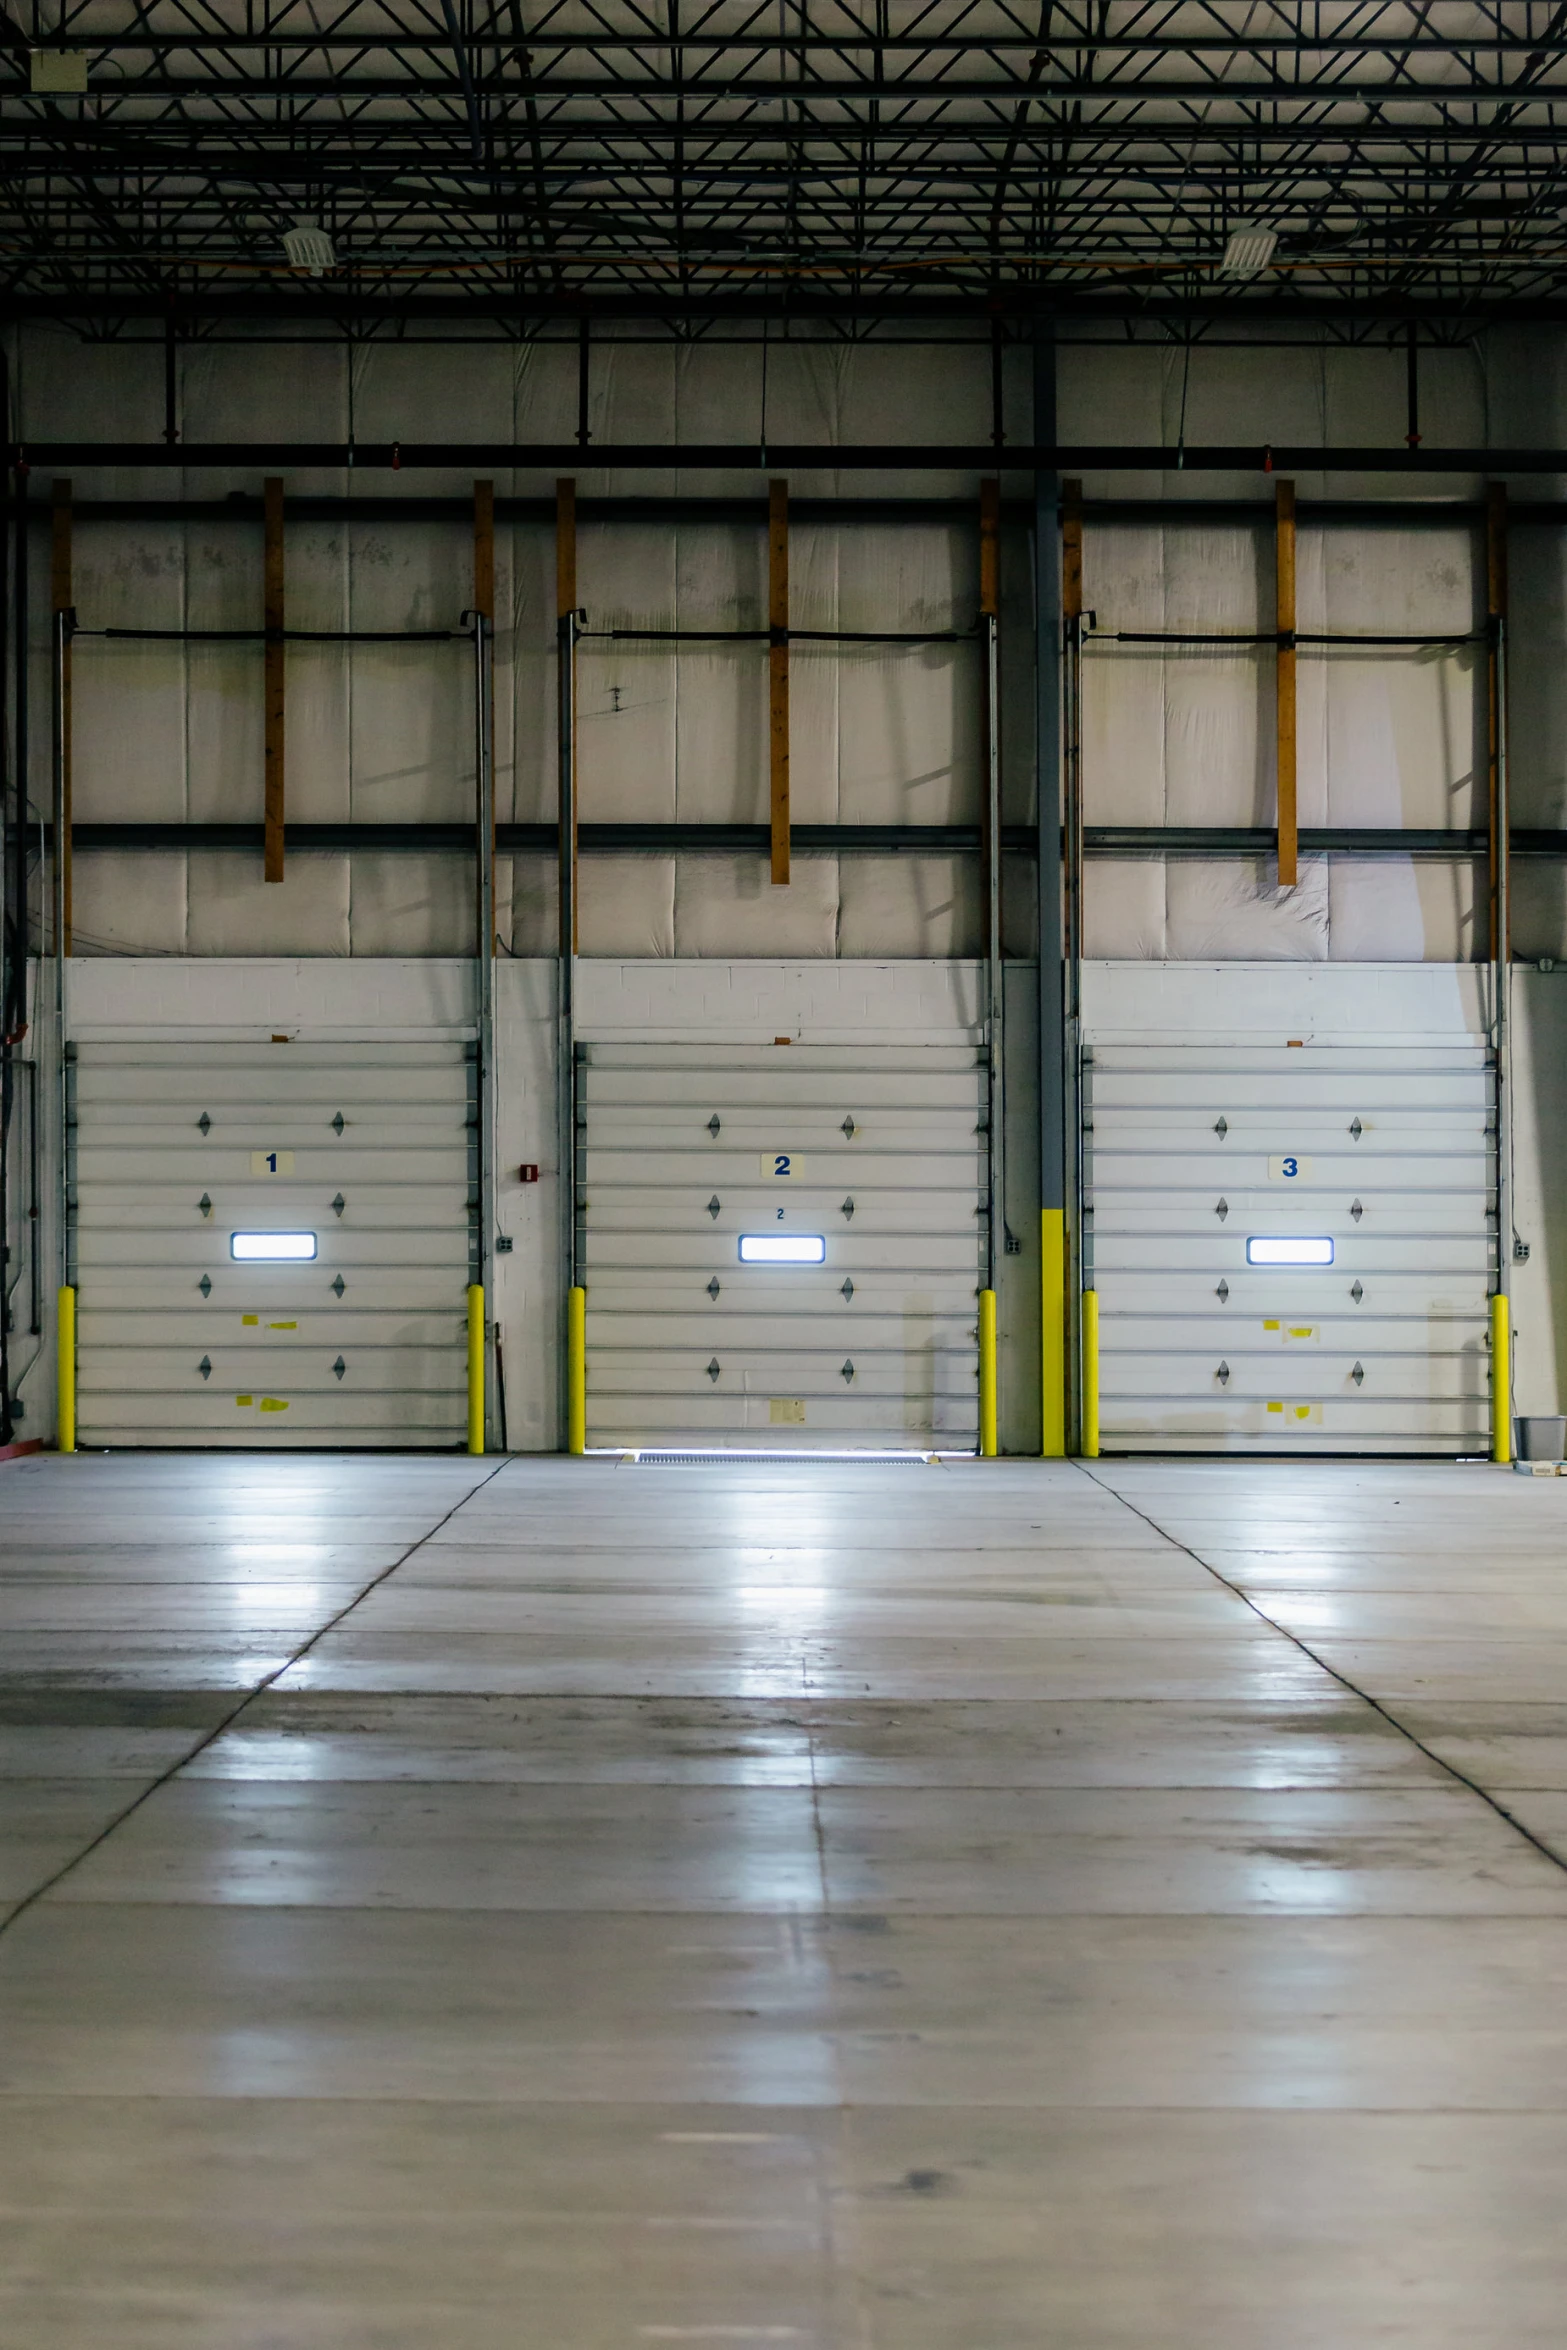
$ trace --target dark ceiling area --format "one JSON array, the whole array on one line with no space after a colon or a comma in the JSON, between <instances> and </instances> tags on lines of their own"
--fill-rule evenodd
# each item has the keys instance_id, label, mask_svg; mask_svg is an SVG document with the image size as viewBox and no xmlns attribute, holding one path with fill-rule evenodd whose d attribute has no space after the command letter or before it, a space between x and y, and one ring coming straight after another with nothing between
<instances>
[{"instance_id":1,"label":"dark ceiling area","mask_svg":"<svg viewBox=\"0 0 1567 2350\"><path fill-rule=\"evenodd\" d=\"M1279 322L1354 336L1402 319L1441 338L1504 316L1567 316L1563 149L1567 134L1567 4L1098 4L804 0L660 0L92 0L17 7L0 17L0 313L61 316L97 332L156 317L192 329L228 316L387 331L468 320L535 332L541 322L644 318L697 334L722 321L787 317L870 333L891 320L1019 333L1038 315L1160 334Z\"/></svg>"}]
</instances>

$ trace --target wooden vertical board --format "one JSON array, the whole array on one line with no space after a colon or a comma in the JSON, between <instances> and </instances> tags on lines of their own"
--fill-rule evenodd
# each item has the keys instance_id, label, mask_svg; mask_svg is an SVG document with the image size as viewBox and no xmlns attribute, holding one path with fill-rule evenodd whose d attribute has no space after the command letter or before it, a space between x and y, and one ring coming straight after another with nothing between
<instances>
[{"instance_id":1,"label":"wooden vertical board","mask_svg":"<svg viewBox=\"0 0 1567 2350\"><path fill-rule=\"evenodd\" d=\"M778 886L790 882L790 852L789 587L788 482L776 479L769 482L769 761L771 852L771 882Z\"/></svg>"},{"instance_id":2,"label":"wooden vertical board","mask_svg":"<svg viewBox=\"0 0 1567 2350\"><path fill-rule=\"evenodd\" d=\"M1081 618L1083 610L1083 551L1082 484L1080 479L1066 478L1061 484L1062 574L1062 618L1067 621L1075 621Z\"/></svg>"},{"instance_id":3,"label":"wooden vertical board","mask_svg":"<svg viewBox=\"0 0 1567 2350\"><path fill-rule=\"evenodd\" d=\"M1488 942L1490 959L1498 957L1498 918L1503 859L1510 847L1501 839L1499 823L1499 764L1501 731L1499 639L1508 613L1508 495L1506 483L1487 484L1486 518L1487 637L1487 810L1489 895Z\"/></svg>"},{"instance_id":4,"label":"wooden vertical board","mask_svg":"<svg viewBox=\"0 0 1567 2350\"><path fill-rule=\"evenodd\" d=\"M564 833L569 827L569 886L561 887L559 911L560 953L565 957L577 952L579 899L579 830L576 728L573 722L569 779L569 809L563 787L558 821ZM556 486L557 624L564 623L578 609L576 491L575 479L559 479ZM570 675L561 679L562 724L568 699L575 722L576 702L576 656L574 642L568 655L562 650L563 663L569 656Z\"/></svg>"},{"instance_id":5,"label":"wooden vertical board","mask_svg":"<svg viewBox=\"0 0 1567 2350\"><path fill-rule=\"evenodd\" d=\"M988 478L981 481L980 518L980 617L999 617L999 478Z\"/></svg>"},{"instance_id":6,"label":"wooden vertical board","mask_svg":"<svg viewBox=\"0 0 1567 2350\"><path fill-rule=\"evenodd\" d=\"M987 638L980 680L981 708L980 742L981 764L981 871L987 878L982 929L983 951L988 955L994 950L991 938L991 908L988 884L992 848L990 791L991 759L988 637L983 623L999 621L999 478L985 478L980 486L980 585L979 605L982 638Z\"/></svg>"},{"instance_id":7,"label":"wooden vertical board","mask_svg":"<svg viewBox=\"0 0 1567 2350\"><path fill-rule=\"evenodd\" d=\"M284 484L280 477L266 477L264 484L264 844L264 882L281 883L284 878L285 840L285 647L283 636L286 623L284 537Z\"/></svg>"},{"instance_id":8,"label":"wooden vertical board","mask_svg":"<svg viewBox=\"0 0 1567 2350\"><path fill-rule=\"evenodd\" d=\"M473 608L494 635L495 594L494 481L474 481L474 509ZM481 953L495 953L495 806L491 789L488 904L480 909ZM494 712L493 665L487 676L488 704L486 726L490 752L492 787L494 774ZM476 795L480 787L476 774Z\"/></svg>"},{"instance_id":9,"label":"wooden vertical board","mask_svg":"<svg viewBox=\"0 0 1567 2350\"><path fill-rule=\"evenodd\" d=\"M1276 485L1276 592L1277 878L1280 889L1296 887L1298 878L1297 717L1296 666L1296 537L1295 484L1281 479Z\"/></svg>"},{"instance_id":10,"label":"wooden vertical board","mask_svg":"<svg viewBox=\"0 0 1567 2350\"><path fill-rule=\"evenodd\" d=\"M72 745L72 643L67 632L62 654L61 700L57 720L61 735L60 750L62 780L61 838L56 848L61 870L61 947L67 957L73 952L72 865L72 808L73 802ZM67 479L56 479L52 484L51 621L74 608L72 483Z\"/></svg>"}]
</instances>

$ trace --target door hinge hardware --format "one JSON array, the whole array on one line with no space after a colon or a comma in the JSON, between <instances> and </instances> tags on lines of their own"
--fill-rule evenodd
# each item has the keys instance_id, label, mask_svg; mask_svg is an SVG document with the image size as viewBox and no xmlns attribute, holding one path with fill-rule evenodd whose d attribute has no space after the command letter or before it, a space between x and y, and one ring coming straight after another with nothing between
<instances>
[{"instance_id":1,"label":"door hinge hardware","mask_svg":"<svg viewBox=\"0 0 1567 2350\"><path fill-rule=\"evenodd\" d=\"M343 1133L345 1124L342 1114L338 1111L331 1123L333 1131L339 1136Z\"/></svg>"},{"instance_id":2,"label":"door hinge hardware","mask_svg":"<svg viewBox=\"0 0 1567 2350\"><path fill-rule=\"evenodd\" d=\"M852 1139L857 1130L852 1114L846 1114L841 1129L847 1139Z\"/></svg>"},{"instance_id":3,"label":"door hinge hardware","mask_svg":"<svg viewBox=\"0 0 1567 2350\"><path fill-rule=\"evenodd\" d=\"M1221 1361L1215 1375L1221 1386L1227 1386L1231 1375L1229 1366L1226 1361Z\"/></svg>"},{"instance_id":4,"label":"door hinge hardware","mask_svg":"<svg viewBox=\"0 0 1567 2350\"><path fill-rule=\"evenodd\" d=\"M721 1373L721 1366L716 1356L711 1359L707 1368L707 1374L712 1382L716 1383Z\"/></svg>"},{"instance_id":5,"label":"door hinge hardware","mask_svg":"<svg viewBox=\"0 0 1567 2350\"><path fill-rule=\"evenodd\" d=\"M1349 1293L1353 1301L1358 1305L1362 1300L1364 1293L1362 1285L1358 1278L1353 1284Z\"/></svg>"},{"instance_id":6,"label":"door hinge hardware","mask_svg":"<svg viewBox=\"0 0 1567 2350\"><path fill-rule=\"evenodd\" d=\"M1358 1141L1361 1137L1363 1130L1362 1122L1356 1114L1347 1130L1352 1138Z\"/></svg>"},{"instance_id":7,"label":"door hinge hardware","mask_svg":"<svg viewBox=\"0 0 1567 2350\"><path fill-rule=\"evenodd\" d=\"M1221 1197L1216 1205L1215 1212L1216 1216L1222 1221L1228 1217L1229 1207L1227 1200Z\"/></svg>"},{"instance_id":8,"label":"door hinge hardware","mask_svg":"<svg viewBox=\"0 0 1567 2350\"><path fill-rule=\"evenodd\" d=\"M205 1137L210 1131L212 1122L208 1114L204 1111L197 1122L198 1129Z\"/></svg>"},{"instance_id":9,"label":"door hinge hardware","mask_svg":"<svg viewBox=\"0 0 1567 2350\"><path fill-rule=\"evenodd\" d=\"M846 1278L842 1285L840 1294L847 1300L851 1300L854 1294L854 1286L851 1278Z\"/></svg>"},{"instance_id":10,"label":"door hinge hardware","mask_svg":"<svg viewBox=\"0 0 1567 2350\"><path fill-rule=\"evenodd\" d=\"M1358 1388L1363 1383L1365 1375L1362 1363L1357 1360L1352 1369L1350 1376Z\"/></svg>"},{"instance_id":11,"label":"door hinge hardware","mask_svg":"<svg viewBox=\"0 0 1567 2350\"><path fill-rule=\"evenodd\" d=\"M840 1374L846 1383L852 1383L855 1376L855 1368L851 1359L846 1358Z\"/></svg>"},{"instance_id":12,"label":"door hinge hardware","mask_svg":"<svg viewBox=\"0 0 1567 2350\"><path fill-rule=\"evenodd\" d=\"M210 1378L212 1367L209 1356L204 1356L197 1367L200 1375L205 1380Z\"/></svg>"},{"instance_id":13,"label":"door hinge hardware","mask_svg":"<svg viewBox=\"0 0 1567 2350\"><path fill-rule=\"evenodd\" d=\"M204 1193L198 1204L199 1210L204 1218L210 1217L212 1210L212 1203L209 1196Z\"/></svg>"},{"instance_id":14,"label":"door hinge hardware","mask_svg":"<svg viewBox=\"0 0 1567 2350\"><path fill-rule=\"evenodd\" d=\"M716 1138L721 1131L721 1121L716 1111L709 1120L707 1130L712 1137Z\"/></svg>"},{"instance_id":15,"label":"door hinge hardware","mask_svg":"<svg viewBox=\"0 0 1567 2350\"><path fill-rule=\"evenodd\" d=\"M716 1275L711 1278L706 1291L710 1298L716 1300L720 1294L721 1285Z\"/></svg>"},{"instance_id":16,"label":"door hinge hardware","mask_svg":"<svg viewBox=\"0 0 1567 2350\"><path fill-rule=\"evenodd\" d=\"M1362 1204L1358 1197L1352 1202L1349 1212L1353 1220L1357 1222L1361 1219L1364 1213Z\"/></svg>"},{"instance_id":17,"label":"door hinge hardware","mask_svg":"<svg viewBox=\"0 0 1567 2350\"><path fill-rule=\"evenodd\" d=\"M841 1206L841 1212L846 1219L852 1220L855 1210L855 1204L852 1197L846 1197Z\"/></svg>"},{"instance_id":18,"label":"door hinge hardware","mask_svg":"<svg viewBox=\"0 0 1567 2350\"><path fill-rule=\"evenodd\" d=\"M204 1299L210 1297L212 1285L209 1275L203 1274L198 1287Z\"/></svg>"},{"instance_id":19,"label":"door hinge hardware","mask_svg":"<svg viewBox=\"0 0 1567 2350\"><path fill-rule=\"evenodd\" d=\"M338 1275L330 1286L334 1294L340 1299L344 1293L345 1285L342 1276Z\"/></svg>"},{"instance_id":20,"label":"door hinge hardware","mask_svg":"<svg viewBox=\"0 0 1567 2350\"><path fill-rule=\"evenodd\" d=\"M341 1383L346 1371L346 1362L340 1354L332 1367L335 1376Z\"/></svg>"},{"instance_id":21,"label":"door hinge hardware","mask_svg":"<svg viewBox=\"0 0 1567 2350\"><path fill-rule=\"evenodd\" d=\"M712 1219L716 1220L721 1210L721 1203L715 1192L707 1205L707 1211Z\"/></svg>"},{"instance_id":22,"label":"door hinge hardware","mask_svg":"<svg viewBox=\"0 0 1567 2350\"><path fill-rule=\"evenodd\" d=\"M1221 1303L1226 1303L1230 1294L1227 1280L1221 1277L1216 1293Z\"/></svg>"},{"instance_id":23,"label":"door hinge hardware","mask_svg":"<svg viewBox=\"0 0 1567 2350\"><path fill-rule=\"evenodd\" d=\"M343 1195L339 1192L331 1203L332 1211L341 1219L345 1208L345 1201Z\"/></svg>"},{"instance_id":24,"label":"door hinge hardware","mask_svg":"<svg viewBox=\"0 0 1567 2350\"><path fill-rule=\"evenodd\" d=\"M1220 1139L1224 1139L1228 1131L1228 1122L1222 1114L1215 1123L1213 1130Z\"/></svg>"}]
</instances>

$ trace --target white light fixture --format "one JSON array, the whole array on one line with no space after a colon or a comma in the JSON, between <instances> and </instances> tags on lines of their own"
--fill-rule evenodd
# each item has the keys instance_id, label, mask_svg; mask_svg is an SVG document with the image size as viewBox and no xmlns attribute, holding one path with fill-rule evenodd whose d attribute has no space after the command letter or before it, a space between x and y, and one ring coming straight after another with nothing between
<instances>
[{"instance_id":1,"label":"white light fixture","mask_svg":"<svg viewBox=\"0 0 1567 2350\"><path fill-rule=\"evenodd\" d=\"M1238 223L1230 232L1218 272L1221 277L1238 281L1255 279L1267 269L1272 260L1278 239L1277 229L1255 223Z\"/></svg>"},{"instance_id":2,"label":"white light fixture","mask_svg":"<svg viewBox=\"0 0 1567 2350\"><path fill-rule=\"evenodd\" d=\"M1334 1263L1334 1242L1330 1236L1263 1236L1248 1238L1246 1255L1248 1265L1275 1267L1324 1267Z\"/></svg>"},{"instance_id":3,"label":"white light fixture","mask_svg":"<svg viewBox=\"0 0 1567 2350\"><path fill-rule=\"evenodd\" d=\"M317 1254L317 1235L313 1232L287 1231L234 1232L231 1236L231 1258L243 1262L297 1262L314 1260Z\"/></svg>"},{"instance_id":4,"label":"white light fixture","mask_svg":"<svg viewBox=\"0 0 1567 2350\"><path fill-rule=\"evenodd\" d=\"M318 223L299 219L284 235L283 244L286 257L293 268L306 270L312 277L320 277L336 266L336 256L332 238Z\"/></svg>"},{"instance_id":5,"label":"white light fixture","mask_svg":"<svg viewBox=\"0 0 1567 2350\"><path fill-rule=\"evenodd\" d=\"M744 1264L769 1265L816 1265L825 1262L825 1237L820 1235L790 1235L773 1233L741 1235L739 1239L739 1261Z\"/></svg>"}]
</instances>

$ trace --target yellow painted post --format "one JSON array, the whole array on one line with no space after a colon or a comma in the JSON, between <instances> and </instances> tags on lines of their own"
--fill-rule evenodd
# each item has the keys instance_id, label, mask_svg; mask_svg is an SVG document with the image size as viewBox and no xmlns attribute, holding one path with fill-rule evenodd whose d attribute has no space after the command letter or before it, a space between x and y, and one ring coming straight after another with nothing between
<instances>
[{"instance_id":1,"label":"yellow painted post","mask_svg":"<svg viewBox=\"0 0 1567 2350\"><path fill-rule=\"evenodd\" d=\"M485 1294L481 1285L468 1286L467 1362L468 1370L468 1430L467 1449L470 1454L481 1455L485 1452Z\"/></svg>"},{"instance_id":2,"label":"yellow painted post","mask_svg":"<svg viewBox=\"0 0 1567 2350\"><path fill-rule=\"evenodd\" d=\"M1066 1323L1064 1210L1048 1208L1042 1211L1041 1266L1042 1430L1041 1452L1044 1458L1064 1457L1066 1438Z\"/></svg>"},{"instance_id":3,"label":"yellow painted post","mask_svg":"<svg viewBox=\"0 0 1567 2350\"><path fill-rule=\"evenodd\" d=\"M586 1342L585 1323L586 1289L578 1284L568 1292L568 1453L581 1456L586 1450Z\"/></svg>"},{"instance_id":4,"label":"yellow painted post","mask_svg":"<svg viewBox=\"0 0 1567 2350\"><path fill-rule=\"evenodd\" d=\"M76 1290L72 1287L61 1287L57 1294L58 1402L58 1449L63 1453L75 1453L76 1442Z\"/></svg>"},{"instance_id":5,"label":"yellow painted post","mask_svg":"<svg viewBox=\"0 0 1567 2350\"><path fill-rule=\"evenodd\" d=\"M979 1414L979 1450L982 1457L992 1458L997 1456L997 1368L996 1293L991 1289L983 1289L978 1294Z\"/></svg>"},{"instance_id":6,"label":"yellow painted post","mask_svg":"<svg viewBox=\"0 0 1567 2350\"><path fill-rule=\"evenodd\" d=\"M1097 1292L1089 1289L1082 1296L1083 1370L1082 1423L1082 1456L1090 1459L1098 1457L1100 1448L1099 1423L1099 1318Z\"/></svg>"},{"instance_id":7,"label":"yellow painted post","mask_svg":"<svg viewBox=\"0 0 1567 2350\"><path fill-rule=\"evenodd\" d=\"M1505 1464L1512 1460L1512 1431L1510 1335L1510 1301L1505 1295L1495 1294L1490 1302L1492 1457L1495 1462Z\"/></svg>"}]
</instances>

